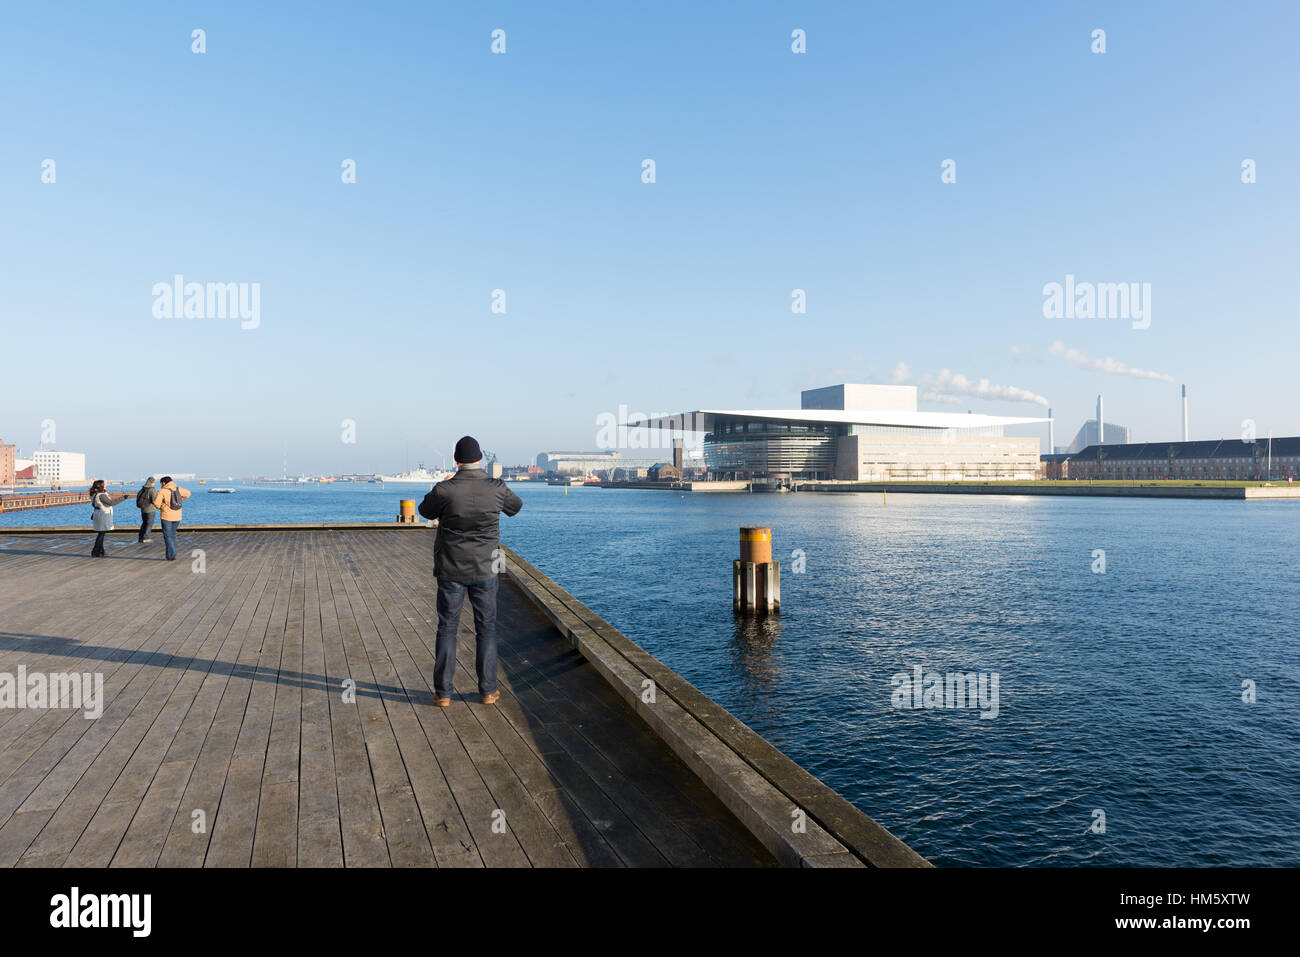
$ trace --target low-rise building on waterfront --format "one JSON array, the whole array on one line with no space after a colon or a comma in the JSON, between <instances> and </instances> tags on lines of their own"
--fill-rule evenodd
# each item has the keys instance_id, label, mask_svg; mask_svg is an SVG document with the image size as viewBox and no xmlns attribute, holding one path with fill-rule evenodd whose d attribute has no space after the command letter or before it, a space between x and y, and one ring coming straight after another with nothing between
<instances>
[{"instance_id":1,"label":"low-rise building on waterfront","mask_svg":"<svg viewBox=\"0 0 1300 957\"><path fill-rule=\"evenodd\" d=\"M1055 465L1060 474L1052 475L1052 463L1047 463L1047 477L1078 479L1217 481L1300 481L1300 436L1250 440L1230 439L1091 446L1073 455L1043 457L1060 460Z\"/></svg>"}]
</instances>

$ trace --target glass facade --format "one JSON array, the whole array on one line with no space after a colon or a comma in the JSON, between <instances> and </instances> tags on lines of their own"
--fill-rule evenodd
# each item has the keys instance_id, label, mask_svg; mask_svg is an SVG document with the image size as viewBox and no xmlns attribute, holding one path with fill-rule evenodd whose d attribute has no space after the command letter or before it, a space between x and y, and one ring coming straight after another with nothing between
<instances>
[{"instance_id":1,"label":"glass facade","mask_svg":"<svg viewBox=\"0 0 1300 957\"><path fill-rule=\"evenodd\" d=\"M1006 439L1002 425L961 428L765 420L748 417L719 417L704 442L705 461L710 473L719 478L760 478L877 480L882 479L947 480L966 478L1033 478L1039 473L1037 439Z\"/></svg>"},{"instance_id":2,"label":"glass facade","mask_svg":"<svg viewBox=\"0 0 1300 957\"><path fill-rule=\"evenodd\" d=\"M705 462L710 472L726 477L774 476L779 475L808 479L830 478L834 470L837 451L836 438L848 434L849 426L831 423L776 421L745 419L720 419L714 422L714 431L706 435L704 445Z\"/></svg>"}]
</instances>

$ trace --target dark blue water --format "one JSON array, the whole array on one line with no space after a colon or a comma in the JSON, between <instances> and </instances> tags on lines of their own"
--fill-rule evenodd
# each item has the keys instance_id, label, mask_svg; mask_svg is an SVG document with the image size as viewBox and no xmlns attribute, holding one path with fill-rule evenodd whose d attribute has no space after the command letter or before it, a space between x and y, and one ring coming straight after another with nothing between
<instances>
[{"instance_id":1,"label":"dark blue water","mask_svg":"<svg viewBox=\"0 0 1300 957\"><path fill-rule=\"evenodd\" d=\"M1300 541L1300 503L893 495L725 495L516 485L526 508L503 524L503 539L602 615L938 865L1300 865L1300 634L1300 589L1293 559ZM231 496L197 494L185 510L189 522L388 520L415 490L338 485L294 488L244 488ZM776 557L783 561L783 607L779 618L738 626L731 610L731 562L737 555L737 528L749 524L773 526ZM998 717L981 720L978 709L896 709L891 676L923 670L998 674ZM0 517L0 524L69 524L88 507ZM1106 571L1094 574L1094 549L1105 549ZM1242 702L1244 680L1255 682L1257 701ZM805 554L806 571L793 573L794 549ZM1105 833L1093 833L1095 811L1105 812Z\"/></svg>"}]
</instances>

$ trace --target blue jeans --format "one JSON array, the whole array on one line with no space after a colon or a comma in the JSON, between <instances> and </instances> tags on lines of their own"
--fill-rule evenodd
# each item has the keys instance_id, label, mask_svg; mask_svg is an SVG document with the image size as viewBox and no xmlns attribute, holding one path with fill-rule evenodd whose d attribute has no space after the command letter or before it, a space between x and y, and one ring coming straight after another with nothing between
<instances>
[{"instance_id":1,"label":"blue jeans","mask_svg":"<svg viewBox=\"0 0 1300 957\"><path fill-rule=\"evenodd\" d=\"M162 520L161 523L165 546L165 551L167 559L172 559L176 557L177 553L177 532L180 522L174 521Z\"/></svg>"},{"instance_id":2,"label":"blue jeans","mask_svg":"<svg viewBox=\"0 0 1300 957\"><path fill-rule=\"evenodd\" d=\"M156 511L141 512L142 518L137 541L142 542L148 538L157 514Z\"/></svg>"},{"instance_id":3,"label":"blue jeans","mask_svg":"<svg viewBox=\"0 0 1300 957\"><path fill-rule=\"evenodd\" d=\"M472 582L460 582L441 578L437 580L437 601L438 623L435 646L435 665L434 684L436 697L451 697L456 661L457 631L464 599L468 592L473 612L476 636L476 668L480 695L496 692L497 674L496 609L498 577Z\"/></svg>"}]
</instances>

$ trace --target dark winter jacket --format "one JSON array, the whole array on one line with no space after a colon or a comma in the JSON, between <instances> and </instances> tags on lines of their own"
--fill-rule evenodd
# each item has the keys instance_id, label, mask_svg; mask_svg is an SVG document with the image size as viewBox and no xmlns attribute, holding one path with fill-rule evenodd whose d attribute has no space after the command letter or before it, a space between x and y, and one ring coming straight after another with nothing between
<instances>
[{"instance_id":1,"label":"dark winter jacket","mask_svg":"<svg viewBox=\"0 0 1300 957\"><path fill-rule=\"evenodd\" d=\"M456 581L477 581L489 579L496 574L493 568L494 551L499 548L499 512L513 517L522 508L522 501L501 480L492 478L479 468L461 468L452 478L439 483L425 496L418 509L425 519L437 519L439 524L436 538L434 573L436 577Z\"/></svg>"}]
</instances>

